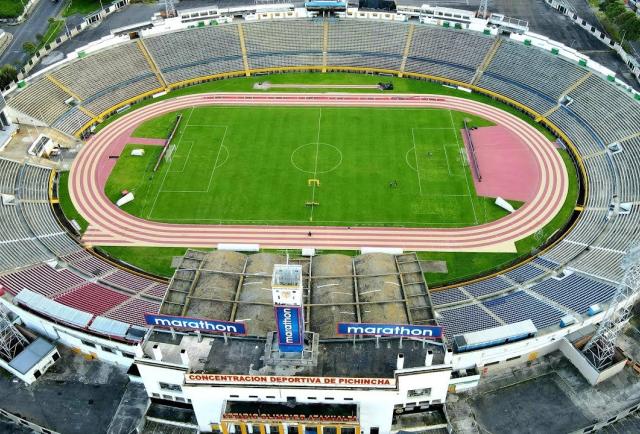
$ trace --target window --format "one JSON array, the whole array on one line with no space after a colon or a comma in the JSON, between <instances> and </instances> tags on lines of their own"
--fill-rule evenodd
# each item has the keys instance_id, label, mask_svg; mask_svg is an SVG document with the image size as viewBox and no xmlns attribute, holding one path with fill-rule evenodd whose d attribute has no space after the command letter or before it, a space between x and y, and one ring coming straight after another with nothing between
<instances>
[{"instance_id":1,"label":"window","mask_svg":"<svg viewBox=\"0 0 640 434\"><path fill-rule=\"evenodd\" d=\"M34 373L34 378L37 379L42 375L40 371L41 370L36 370Z\"/></svg>"},{"instance_id":2,"label":"window","mask_svg":"<svg viewBox=\"0 0 640 434\"><path fill-rule=\"evenodd\" d=\"M344 400L347 401L353 401L353 398L345 397Z\"/></svg>"},{"instance_id":3,"label":"window","mask_svg":"<svg viewBox=\"0 0 640 434\"><path fill-rule=\"evenodd\" d=\"M82 340L81 339L81 343L86 346L89 347L95 348L97 346L93 343L88 341Z\"/></svg>"},{"instance_id":4,"label":"window","mask_svg":"<svg viewBox=\"0 0 640 434\"><path fill-rule=\"evenodd\" d=\"M252 399L258 399L258 396L256 395L249 395L249 398Z\"/></svg>"},{"instance_id":5,"label":"window","mask_svg":"<svg viewBox=\"0 0 640 434\"><path fill-rule=\"evenodd\" d=\"M230 395L230 398L239 398L239 395Z\"/></svg>"},{"instance_id":6,"label":"window","mask_svg":"<svg viewBox=\"0 0 640 434\"><path fill-rule=\"evenodd\" d=\"M318 398L314 397L307 397L308 400L315 400Z\"/></svg>"},{"instance_id":7,"label":"window","mask_svg":"<svg viewBox=\"0 0 640 434\"><path fill-rule=\"evenodd\" d=\"M341 430L341 434L355 434L355 428L351 427L342 427Z\"/></svg>"},{"instance_id":8,"label":"window","mask_svg":"<svg viewBox=\"0 0 640 434\"><path fill-rule=\"evenodd\" d=\"M379 428L377 427L371 427L370 430L370 434L379 434Z\"/></svg>"},{"instance_id":9,"label":"window","mask_svg":"<svg viewBox=\"0 0 640 434\"><path fill-rule=\"evenodd\" d=\"M103 346L101 347L104 352L110 353L114 353L114 350L108 347L105 347Z\"/></svg>"},{"instance_id":10,"label":"window","mask_svg":"<svg viewBox=\"0 0 640 434\"><path fill-rule=\"evenodd\" d=\"M407 395L408 398L411 398L421 396L430 396L431 392L431 388L425 388L421 389L416 389L408 390Z\"/></svg>"},{"instance_id":11,"label":"window","mask_svg":"<svg viewBox=\"0 0 640 434\"><path fill-rule=\"evenodd\" d=\"M156 398L160 398L160 394L156 393L152 393L152 396Z\"/></svg>"},{"instance_id":12,"label":"window","mask_svg":"<svg viewBox=\"0 0 640 434\"><path fill-rule=\"evenodd\" d=\"M334 400L334 398L332 397L326 397L323 399L331 401L332 400Z\"/></svg>"},{"instance_id":13,"label":"window","mask_svg":"<svg viewBox=\"0 0 640 434\"><path fill-rule=\"evenodd\" d=\"M277 397L270 395L265 397L268 399L274 399Z\"/></svg>"},{"instance_id":14,"label":"window","mask_svg":"<svg viewBox=\"0 0 640 434\"><path fill-rule=\"evenodd\" d=\"M180 397L175 397L175 400L179 402L185 403L186 402L184 398Z\"/></svg>"},{"instance_id":15,"label":"window","mask_svg":"<svg viewBox=\"0 0 640 434\"><path fill-rule=\"evenodd\" d=\"M134 359L134 354L123 352L122 351L122 356L124 356L126 358Z\"/></svg>"},{"instance_id":16,"label":"window","mask_svg":"<svg viewBox=\"0 0 640 434\"><path fill-rule=\"evenodd\" d=\"M179 385L161 382L159 382L160 389L168 391L181 392L182 392L181 386Z\"/></svg>"},{"instance_id":17,"label":"window","mask_svg":"<svg viewBox=\"0 0 640 434\"><path fill-rule=\"evenodd\" d=\"M173 396L169 395L162 395L162 398L166 400L173 400Z\"/></svg>"},{"instance_id":18,"label":"window","mask_svg":"<svg viewBox=\"0 0 640 434\"><path fill-rule=\"evenodd\" d=\"M54 353L52 357L54 361L57 361L60 357L59 353L57 352L55 353Z\"/></svg>"}]
</instances>

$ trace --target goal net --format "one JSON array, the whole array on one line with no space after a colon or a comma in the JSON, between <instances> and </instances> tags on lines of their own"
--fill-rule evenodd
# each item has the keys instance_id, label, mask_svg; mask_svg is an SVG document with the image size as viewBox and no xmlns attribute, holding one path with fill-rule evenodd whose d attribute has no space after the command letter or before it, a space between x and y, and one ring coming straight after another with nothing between
<instances>
[{"instance_id":1,"label":"goal net","mask_svg":"<svg viewBox=\"0 0 640 434\"><path fill-rule=\"evenodd\" d=\"M164 158L167 163L171 163L172 161L172 157L177 147L175 144L173 144L169 146L165 154Z\"/></svg>"}]
</instances>

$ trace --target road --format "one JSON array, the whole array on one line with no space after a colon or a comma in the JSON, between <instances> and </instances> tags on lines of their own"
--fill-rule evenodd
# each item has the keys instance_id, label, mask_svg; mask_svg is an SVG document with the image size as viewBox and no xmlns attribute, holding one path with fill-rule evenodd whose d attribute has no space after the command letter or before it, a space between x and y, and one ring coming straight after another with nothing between
<instances>
[{"instance_id":1,"label":"road","mask_svg":"<svg viewBox=\"0 0 640 434\"><path fill-rule=\"evenodd\" d=\"M13 35L13 40L5 52L0 57L0 64L4 64L8 63L21 65L25 63L29 57L22 49L22 45L28 41L36 42L36 35L45 33L48 26L48 18L57 16L61 11L65 3L61 0L55 3L50 0L40 0L33 9L28 19L19 25L13 26L6 26L2 28Z\"/></svg>"}]
</instances>

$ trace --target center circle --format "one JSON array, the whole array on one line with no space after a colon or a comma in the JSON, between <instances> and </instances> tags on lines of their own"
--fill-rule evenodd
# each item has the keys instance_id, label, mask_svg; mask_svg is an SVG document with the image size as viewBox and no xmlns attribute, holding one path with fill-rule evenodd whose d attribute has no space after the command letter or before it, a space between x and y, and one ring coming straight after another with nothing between
<instances>
[{"instance_id":1,"label":"center circle","mask_svg":"<svg viewBox=\"0 0 640 434\"><path fill-rule=\"evenodd\" d=\"M310 143L299 146L291 153L291 163L298 171L314 175L326 173L336 170L342 163L343 156L341 151L333 145L321 142L319 143Z\"/></svg>"}]
</instances>

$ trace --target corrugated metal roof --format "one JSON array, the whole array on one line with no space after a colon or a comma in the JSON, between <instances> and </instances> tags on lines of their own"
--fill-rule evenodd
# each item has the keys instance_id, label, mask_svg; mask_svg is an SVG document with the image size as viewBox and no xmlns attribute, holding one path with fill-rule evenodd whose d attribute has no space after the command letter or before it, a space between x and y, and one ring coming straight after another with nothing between
<instances>
[{"instance_id":1,"label":"corrugated metal roof","mask_svg":"<svg viewBox=\"0 0 640 434\"><path fill-rule=\"evenodd\" d=\"M26 374L30 370L56 347L43 338L39 338L30 344L9 363L10 366L22 374Z\"/></svg>"},{"instance_id":2,"label":"corrugated metal roof","mask_svg":"<svg viewBox=\"0 0 640 434\"><path fill-rule=\"evenodd\" d=\"M75 309L64 305L49 299L41 295L27 289L23 289L14 299L14 300L46 316L51 317L82 328L86 328L93 317L92 314Z\"/></svg>"},{"instance_id":3,"label":"corrugated metal roof","mask_svg":"<svg viewBox=\"0 0 640 434\"><path fill-rule=\"evenodd\" d=\"M89 329L93 331L111 336L125 337L131 325L118 321L100 316L96 316Z\"/></svg>"}]
</instances>

